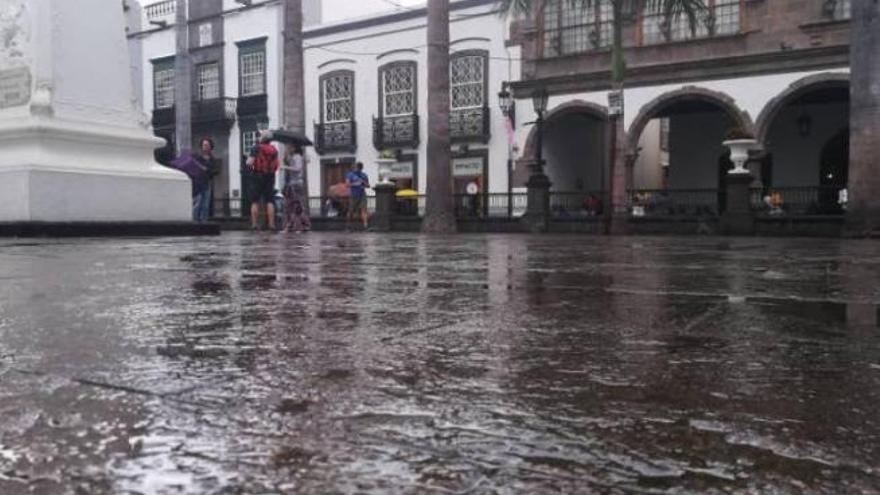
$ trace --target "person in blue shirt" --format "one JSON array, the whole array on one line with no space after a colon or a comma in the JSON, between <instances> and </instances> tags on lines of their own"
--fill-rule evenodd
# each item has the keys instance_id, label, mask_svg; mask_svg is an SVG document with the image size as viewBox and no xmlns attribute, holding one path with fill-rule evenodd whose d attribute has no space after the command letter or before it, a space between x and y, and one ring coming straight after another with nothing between
<instances>
[{"instance_id":1,"label":"person in blue shirt","mask_svg":"<svg viewBox=\"0 0 880 495\"><path fill-rule=\"evenodd\" d=\"M366 189L370 187L368 176L363 171L364 166L362 162L357 162L346 176L346 183L349 188L349 201L350 205L348 215L348 220L351 221L359 216L365 230L368 228L368 215L366 197Z\"/></svg>"}]
</instances>

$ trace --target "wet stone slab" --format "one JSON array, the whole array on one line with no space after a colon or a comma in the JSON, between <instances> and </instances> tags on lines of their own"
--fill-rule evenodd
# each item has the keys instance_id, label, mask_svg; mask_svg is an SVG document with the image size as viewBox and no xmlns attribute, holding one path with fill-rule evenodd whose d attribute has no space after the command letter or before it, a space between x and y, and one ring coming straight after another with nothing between
<instances>
[{"instance_id":1,"label":"wet stone slab","mask_svg":"<svg viewBox=\"0 0 880 495\"><path fill-rule=\"evenodd\" d=\"M301 493L875 493L880 491L880 327L880 243L827 240L477 236L434 238L411 235L318 235L305 236L225 235L219 238L33 241L0 240L0 494Z\"/></svg>"}]
</instances>

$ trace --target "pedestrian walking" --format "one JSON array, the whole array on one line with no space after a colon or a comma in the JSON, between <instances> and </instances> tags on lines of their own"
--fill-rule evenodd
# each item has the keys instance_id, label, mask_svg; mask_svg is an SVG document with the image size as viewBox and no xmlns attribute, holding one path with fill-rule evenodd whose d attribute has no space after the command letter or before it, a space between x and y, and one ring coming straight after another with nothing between
<instances>
[{"instance_id":1,"label":"pedestrian walking","mask_svg":"<svg viewBox=\"0 0 880 495\"><path fill-rule=\"evenodd\" d=\"M265 206L268 229L274 231L276 227L274 198L275 194L275 178L280 164L277 150L271 143L271 133L263 130L260 134L260 142L254 146L246 163L249 177L249 196L251 200L251 222L253 231L260 230L260 215L262 207Z\"/></svg>"},{"instance_id":2,"label":"pedestrian walking","mask_svg":"<svg viewBox=\"0 0 880 495\"><path fill-rule=\"evenodd\" d=\"M348 220L349 222L359 217L365 230L369 229L368 222L368 216L366 194L366 189L370 187L369 178L363 171L364 166L362 162L357 162L346 176L346 183L349 189L349 203Z\"/></svg>"},{"instance_id":3,"label":"pedestrian walking","mask_svg":"<svg viewBox=\"0 0 880 495\"><path fill-rule=\"evenodd\" d=\"M212 191L211 182L216 173L215 159L213 154L215 145L213 140L207 137L200 140L199 153L192 156L198 165L202 169L203 173L196 177L192 178L193 221L200 223L207 222L210 214L212 198Z\"/></svg>"},{"instance_id":4,"label":"pedestrian walking","mask_svg":"<svg viewBox=\"0 0 880 495\"><path fill-rule=\"evenodd\" d=\"M283 169L287 172L287 180L284 188L285 206L285 221L282 229L288 232L292 231L297 233L310 230L311 226L310 220L305 210L305 186L304 179L305 161L303 149L299 146L288 146L286 150Z\"/></svg>"}]
</instances>

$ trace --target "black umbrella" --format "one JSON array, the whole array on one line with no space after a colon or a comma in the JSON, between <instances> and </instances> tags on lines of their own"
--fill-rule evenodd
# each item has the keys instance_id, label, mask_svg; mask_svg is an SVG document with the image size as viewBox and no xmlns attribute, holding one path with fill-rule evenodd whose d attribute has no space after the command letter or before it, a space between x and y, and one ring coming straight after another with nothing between
<instances>
[{"instance_id":1,"label":"black umbrella","mask_svg":"<svg viewBox=\"0 0 880 495\"><path fill-rule=\"evenodd\" d=\"M313 145L312 141L303 134L297 132L285 130L271 130L272 140L288 145L307 146L311 146Z\"/></svg>"}]
</instances>

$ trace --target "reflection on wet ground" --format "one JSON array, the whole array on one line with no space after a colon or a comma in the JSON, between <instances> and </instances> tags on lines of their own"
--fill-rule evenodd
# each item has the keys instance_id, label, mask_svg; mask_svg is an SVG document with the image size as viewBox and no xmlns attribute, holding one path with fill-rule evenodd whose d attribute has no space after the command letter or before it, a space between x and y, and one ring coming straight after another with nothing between
<instances>
[{"instance_id":1,"label":"reflection on wet ground","mask_svg":"<svg viewBox=\"0 0 880 495\"><path fill-rule=\"evenodd\" d=\"M880 248L869 242L744 239L465 236L446 238L328 234L291 237L227 235L220 238L16 243L0 240L0 493L722 493L868 493L880 491L880 327Z\"/></svg>"}]
</instances>

